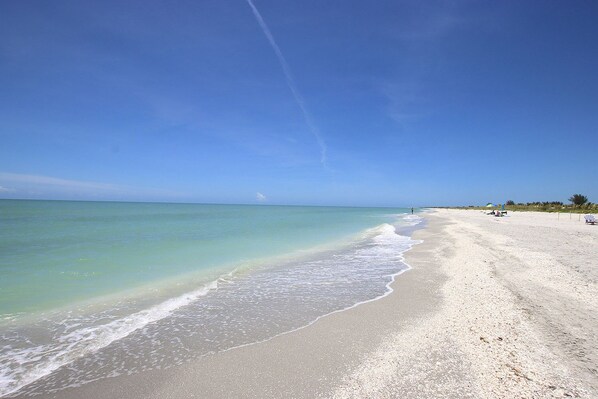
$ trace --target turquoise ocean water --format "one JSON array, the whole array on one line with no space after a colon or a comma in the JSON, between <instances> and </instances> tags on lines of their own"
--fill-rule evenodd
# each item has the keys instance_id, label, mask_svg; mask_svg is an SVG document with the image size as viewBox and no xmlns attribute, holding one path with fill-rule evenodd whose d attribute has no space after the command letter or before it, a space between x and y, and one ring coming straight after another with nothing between
<instances>
[{"instance_id":1,"label":"turquoise ocean water","mask_svg":"<svg viewBox=\"0 0 598 399\"><path fill-rule=\"evenodd\" d=\"M180 364L207 354L267 339L283 332L302 327L324 315L386 294L392 277L407 268L401 256L414 243L409 237L396 233L421 221L405 209L134 203L0 200L0 395L47 393L101 378Z\"/></svg>"}]
</instances>

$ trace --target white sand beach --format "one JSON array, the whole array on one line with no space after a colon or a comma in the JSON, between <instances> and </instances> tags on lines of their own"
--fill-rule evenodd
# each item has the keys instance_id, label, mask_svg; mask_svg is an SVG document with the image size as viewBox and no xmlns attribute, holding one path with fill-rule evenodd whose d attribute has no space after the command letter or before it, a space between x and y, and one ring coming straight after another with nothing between
<instances>
[{"instance_id":1,"label":"white sand beach","mask_svg":"<svg viewBox=\"0 0 598 399\"><path fill-rule=\"evenodd\" d=\"M447 280L440 287L441 300L438 309L388 337L335 391L335 397L393 397L405 394L409 397L462 397L491 398L598 397L598 285L598 229L580 222L578 215L515 212L504 218L496 218L477 211L441 210L430 216L430 229L422 236L439 235L437 245L425 251L415 249L408 258L416 269L438 267Z\"/></svg>"},{"instance_id":2,"label":"white sand beach","mask_svg":"<svg viewBox=\"0 0 598 399\"><path fill-rule=\"evenodd\" d=\"M392 398L397 397L424 398L495 398L598 397L598 226L585 225L577 215L515 212L501 219L486 215L479 211L435 210L426 214L427 227L416 232L414 238L424 240L408 253L406 259L413 269L397 277L393 293L382 299L325 317L310 326L265 342L212 355L180 367L106 379L58 392L54 397L224 398L231 397L263 398L272 397Z\"/></svg>"}]
</instances>

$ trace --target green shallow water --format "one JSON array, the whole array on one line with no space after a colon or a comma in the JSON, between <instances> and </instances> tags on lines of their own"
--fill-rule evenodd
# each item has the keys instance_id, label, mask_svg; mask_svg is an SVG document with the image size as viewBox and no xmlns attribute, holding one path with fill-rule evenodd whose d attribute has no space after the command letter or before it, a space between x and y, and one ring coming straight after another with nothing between
<instances>
[{"instance_id":1,"label":"green shallow water","mask_svg":"<svg viewBox=\"0 0 598 399\"><path fill-rule=\"evenodd\" d=\"M42 311L128 290L190 273L231 270L241 263L260 258L281 255L333 241L392 220L397 213L404 213L406 209L277 206L133 203L7 200L0 201L0 316Z\"/></svg>"}]
</instances>

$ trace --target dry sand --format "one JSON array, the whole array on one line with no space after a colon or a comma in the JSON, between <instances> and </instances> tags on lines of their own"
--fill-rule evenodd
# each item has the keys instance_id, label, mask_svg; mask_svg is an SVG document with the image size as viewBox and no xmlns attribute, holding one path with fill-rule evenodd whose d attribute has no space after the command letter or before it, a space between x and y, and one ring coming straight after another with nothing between
<instances>
[{"instance_id":1,"label":"dry sand","mask_svg":"<svg viewBox=\"0 0 598 399\"><path fill-rule=\"evenodd\" d=\"M334 392L334 397L396 397L404 394L408 397L459 397L494 398L598 397L598 227L585 225L575 216L540 213L513 213L507 217L497 218L475 211L441 210L431 216L432 227L439 220L446 222L439 243L425 260L438 266L447 279L441 289L442 300L437 312L421 319L388 337ZM423 260L416 248L409 259L417 269ZM466 378L454 378L450 372L457 367Z\"/></svg>"},{"instance_id":2,"label":"dry sand","mask_svg":"<svg viewBox=\"0 0 598 399\"><path fill-rule=\"evenodd\" d=\"M413 269L399 276L393 285L394 292L385 298L325 317L309 327L257 344L210 356L180 367L135 375L106 379L59 392L55 397L223 398L236 397L332 398L448 397L497 398L598 397L598 226L587 226L575 216L537 213L515 213L503 218L495 218L476 211L439 210L426 214L428 228L416 232L414 238L425 240L408 253L406 259Z\"/></svg>"}]
</instances>

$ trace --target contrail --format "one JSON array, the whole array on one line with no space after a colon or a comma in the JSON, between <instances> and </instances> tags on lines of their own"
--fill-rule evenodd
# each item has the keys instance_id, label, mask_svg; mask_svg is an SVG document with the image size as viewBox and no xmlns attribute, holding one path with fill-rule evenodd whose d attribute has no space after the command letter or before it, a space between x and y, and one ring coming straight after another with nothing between
<instances>
[{"instance_id":1,"label":"contrail","mask_svg":"<svg viewBox=\"0 0 598 399\"><path fill-rule=\"evenodd\" d=\"M327 147L320 134L318 129L313 122L311 117L307 110L303 99L296 86L289 66L269 29L258 10L253 3L252 0L247 0L247 2L252 9L254 15L257 21L275 53L283 70L286 80L286 82L303 115L305 122L316 140L320 148L320 162L326 167L326 163Z\"/></svg>"}]
</instances>

